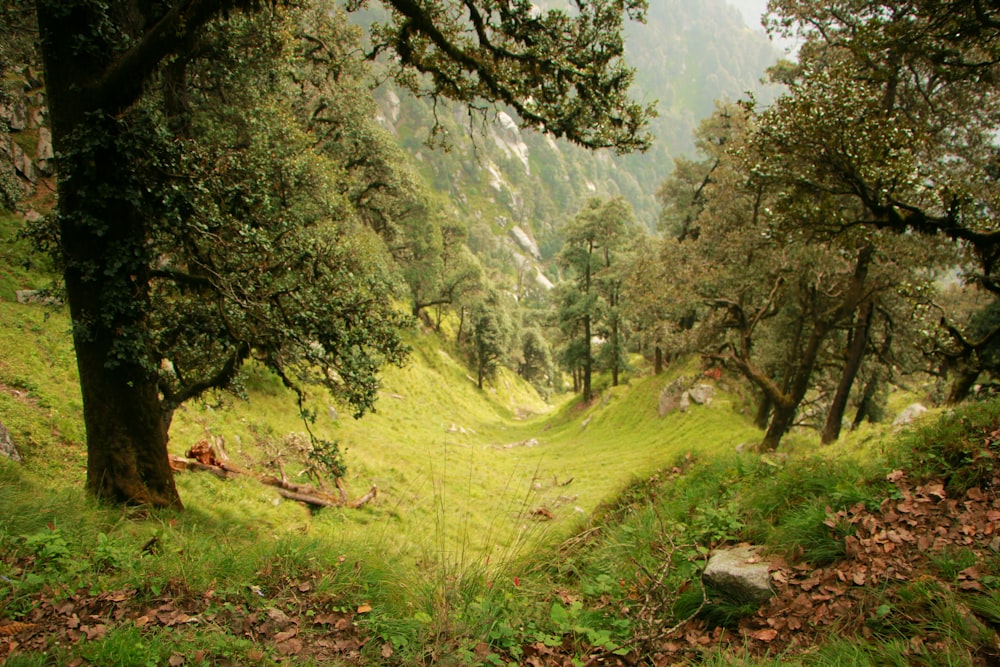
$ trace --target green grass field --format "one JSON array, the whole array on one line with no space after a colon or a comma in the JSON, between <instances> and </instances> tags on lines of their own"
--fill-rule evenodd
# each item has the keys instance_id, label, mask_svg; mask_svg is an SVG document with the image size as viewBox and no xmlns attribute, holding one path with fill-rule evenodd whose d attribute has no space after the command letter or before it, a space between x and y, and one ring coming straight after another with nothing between
<instances>
[{"instance_id":1,"label":"green grass field","mask_svg":"<svg viewBox=\"0 0 1000 667\"><path fill-rule=\"evenodd\" d=\"M0 653L8 665L452 664L457 665L672 664L681 663L767 665L988 664L999 655L1000 562L983 513L950 517L980 542L949 538L933 550L914 551L908 579L861 587L850 584L854 537L894 515L890 508L927 488L953 499L956 513L981 497L997 506L994 467L1000 408L994 402L925 418L926 428L901 433L883 426L867 426L822 449L813 433L797 432L783 447L788 458L736 452L738 445L757 441L736 379L723 377L712 404L659 416L659 393L678 377L698 378L696 361L656 377L638 372L617 388L597 377L597 398L588 406L565 394L549 404L507 370L481 391L453 346L434 332L411 332L411 363L386 370L377 412L358 421L320 392L310 397L317 436L339 441L349 467L345 485L354 499L377 485L378 497L360 508L310 509L247 477L227 480L190 471L177 474L184 512L100 506L83 493L86 453L68 319L63 309L14 303L13 289L44 286L33 269L9 263L0 270L0 417L25 459L20 465L0 459ZM233 464L260 472L284 472L302 482L309 454L295 401L277 379L251 364L245 370L246 397L223 395L181 409L172 424L170 451L180 454L202 439L223 444ZM787 565L788 591L808 577L830 577L823 594L846 605L831 625L818 616L764 618L755 606L722 598L699 578L711 548L754 542ZM773 605L798 603L780 593Z\"/></svg>"}]
</instances>

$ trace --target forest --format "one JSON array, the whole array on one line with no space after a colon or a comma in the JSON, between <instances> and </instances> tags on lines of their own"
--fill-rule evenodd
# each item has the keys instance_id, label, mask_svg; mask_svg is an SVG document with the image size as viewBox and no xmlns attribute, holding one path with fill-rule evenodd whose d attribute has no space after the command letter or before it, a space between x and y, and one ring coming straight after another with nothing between
<instances>
[{"instance_id":1,"label":"forest","mask_svg":"<svg viewBox=\"0 0 1000 667\"><path fill-rule=\"evenodd\" d=\"M1000 660L1000 485L999 281L1000 9L982 0L770 1L759 30L722 2L455 0L9 0L0 6L0 455L0 497L10 516L0 521L0 656L9 664L531 664L984 664ZM715 559L738 553L764 577L763 594L727 584Z\"/></svg>"}]
</instances>

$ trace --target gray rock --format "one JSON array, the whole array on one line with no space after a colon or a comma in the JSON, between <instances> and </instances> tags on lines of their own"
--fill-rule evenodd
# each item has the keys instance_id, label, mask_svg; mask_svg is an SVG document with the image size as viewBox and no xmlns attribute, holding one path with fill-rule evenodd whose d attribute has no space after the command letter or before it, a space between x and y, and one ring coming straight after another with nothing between
<instances>
[{"instance_id":1,"label":"gray rock","mask_svg":"<svg viewBox=\"0 0 1000 667\"><path fill-rule=\"evenodd\" d=\"M45 174L49 173L50 169L49 161L54 158L54 154L51 131L45 127L40 127L38 131L38 142L36 148L36 159L38 170Z\"/></svg>"},{"instance_id":2,"label":"gray rock","mask_svg":"<svg viewBox=\"0 0 1000 667\"><path fill-rule=\"evenodd\" d=\"M928 410L926 407L918 403L908 405L896 418L891 425L895 426L906 425L911 423Z\"/></svg>"},{"instance_id":3,"label":"gray rock","mask_svg":"<svg viewBox=\"0 0 1000 667\"><path fill-rule=\"evenodd\" d=\"M684 391L681 395L678 404L678 409L683 413L687 411L690 407L691 403L690 391Z\"/></svg>"},{"instance_id":4,"label":"gray rock","mask_svg":"<svg viewBox=\"0 0 1000 667\"><path fill-rule=\"evenodd\" d=\"M710 405L715 393L715 389L712 385L702 384L697 384L688 391L690 399L693 403L706 406Z\"/></svg>"},{"instance_id":5,"label":"gray rock","mask_svg":"<svg viewBox=\"0 0 1000 667\"><path fill-rule=\"evenodd\" d=\"M704 571L704 579L722 594L735 601L763 601L774 595L770 585L769 563L760 559L757 554L759 547L749 546L714 551Z\"/></svg>"},{"instance_id":6,"label":"gray rock","mask_svg":"<svg viewBox=\"0 0 1000 667\"><path fill-rule=\"evenodd\" d=\"M26 98L18 96L8 105L0 106L0 118L6 120L11 131L21 131L27 128L29 120L29 111Z\"/></svg>"},{"instance_id":7,"label":"gray rock","mask_svg":"<svg viewBox=\"0 0 1000 667\"><path fill-rule=\"evenodd\" d=\"M22 458L16 448L9 433L3 424L0 422L0 457L3 457L15 462L21 462Z\"/></svg>"},{"instance_id":8,"label":"gray rock","mask_svg":"<svg viewBox=\"0 0 1000 667\"><path fill-rule=\"evenodd\" d=\"M16 301L21 304L32 304L55 305L60 305L61 301L44 290L15 290Z\"/></svg>"},{"instance_id":9,"label":"gray rock","mask_svg":"<svg viewBox=\"0 0 1000 667\"><path fill-rule=\"evenodd\" d=\"M669 386L660 392L658 410L661 417L677 409L679 401L679 398L671 390Z\"/></svg>"},{"instance_id":10,"label":"gray rock","mask_svg":"<svg viewBox=\"0 0 1000 667\"><path fill-rule=\"evenodd\" d=\"M660 418L680 407L681 397L684 391L691 383L691 377L683 376L678 378L664 387L659 396L659 402L658 407Z\"/></svg>"}]
</instances>

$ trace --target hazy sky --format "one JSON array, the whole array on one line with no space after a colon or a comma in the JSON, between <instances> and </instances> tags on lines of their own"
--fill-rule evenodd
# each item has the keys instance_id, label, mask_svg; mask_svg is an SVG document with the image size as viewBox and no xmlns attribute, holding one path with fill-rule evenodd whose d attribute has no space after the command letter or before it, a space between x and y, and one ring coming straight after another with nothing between
<instances>
[{"instance_id":1,"label":"hazy sky","mask_svg":"<svg viewBox=\"0 0 1000 667\"><path fill-rule=\"evenodd\" d=\"M727 0L728 3L736 8L741 13L749 27L763 31L760 20L761 16L765 13L768 0ZM798 46L798 40L779 38L775 40L777 47L793 55L797 54Z\"/></svg>"},{"instance_id":2,"label":"hazy sky","mask_svg":"<svg viewBox=\"0 0 1000 667\"><path fill-rule=\"evenodd\" d=\"M761 28L760 21L761 15L765 12L767 4L767 0L728 0L728 3L737 8L741 13L749 26L756 29Z\"/></svg>"}]
</instances>

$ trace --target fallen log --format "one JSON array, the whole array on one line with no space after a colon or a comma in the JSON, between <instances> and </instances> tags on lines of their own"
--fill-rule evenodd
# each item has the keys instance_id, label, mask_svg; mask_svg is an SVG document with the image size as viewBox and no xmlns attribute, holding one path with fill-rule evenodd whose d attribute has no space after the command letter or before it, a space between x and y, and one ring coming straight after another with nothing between
<instances>
[{"instance_id":1,"label":"fallen log","mask_svg":"<svg viewBox=\"0 0 1000 667\"><path fill-rule=\"evenodd\" d=\"M250 477L265 485L273 487L283 497L317 507L338 507L359 508L377 497L377 486L373 485L369 492L354 502L350 501L341 479L336 480L340 494L339 498L323 491L310 484L298 484L288 481L282 472L281 478L270 475L261 475L225 464L213 465L175 455L169 455L170 467L176 472L185 471L204 471L223 479L228 479L240 476Z\"/></svg>"},{"instance_id":2,"label":"fallen log","mask_svg":"<svg viewBox=\"0 0 1000 667\"><path fill-rule=\"evenodd\" d=\"M276 487L278 494L285 498L315 506L324 507L338 507L343 506L338 502L332 501L326 498L299 493L280 487Z\"/></svg>"},{"instance_id":3,"label":"fallen log","mask_svg":"<svg viewBox=\"0 0 1000 667\"><path fill-rule=\"evenodd\" d=\"M372 484L370 491L359 499L348 505L353 508L358 508L366 504L372 500L377 496L377 486Z\"/></svg>"}]
</instances>

